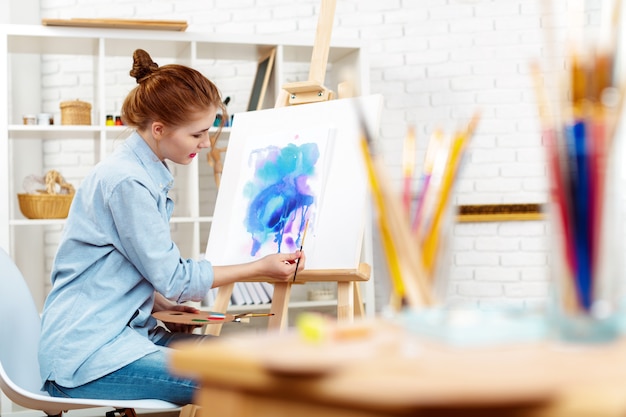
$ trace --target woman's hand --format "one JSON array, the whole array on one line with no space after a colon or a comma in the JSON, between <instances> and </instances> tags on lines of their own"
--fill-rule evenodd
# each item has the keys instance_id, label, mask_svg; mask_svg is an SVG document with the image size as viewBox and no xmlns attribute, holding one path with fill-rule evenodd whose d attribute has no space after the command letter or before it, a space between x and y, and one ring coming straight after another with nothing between
<instances>
[{"instance_id":1,"label":"woman's hand","mask_svg":"<svg viewBox=\"0 0 626 417\"><path fill-rule=\"evenodd\" d=\"M190 325L177 323L165 322L164 323L170 332L179 333L192 333L197 328L203 325ZM194 307L180 304L174 304L167 309L170 310L185 312L194 313L199 313L198 309Z\"/></svg>"},{"instance_id":2,"label":"woman's hand","mask_svg":"<svg viewBox=\"0 0 626 417\"><path fill-rule=\"evenodd\" d=\"M305 257L304 252L300 251L286 254L282 253L268 255L256 261L260 270L260 275L276 279L282 281L287 281L292 280L296 270L300 271L305 268Z\"/></svg>"},{"instance_id":3,"label":"woman's hand","mask_svg":"<svg viewBox=\"0 0 626 417\"><path fill-rule=\"evenodd\" d=\"M193 333L194 330L203 325L199 324L185 324L177 323L163 322L170 332L175 333ZM167 310L182 311L188 313L198 313L201 311L196 308L182 304L174 304Z\"/></svg>"},{"instance_id":4,"label":"woman's hand","mask_svg":"<svg viewBox=\"0 0 626 417\"><path fill-rule=\"evenodd\" d=\"M296 270L300 271L305 268L305 256L303 251L298 251L291 253L282 253L272 254L251 262L243 264L222 266L213 266L214 276L213 288L239 281L245 281L249 278L267 277L280 281L287 281L292 280Z\"/></svg>"},{"instance_id":5,"label":"woman's hand","mask_svg":"<svg viewBox=\"0 0 626 417\"><path fill-rule=\"evenodd\" d=\"M159 293L155 291L155 301L153 307L153 313L158 311L169 310L194 313L198 313L200 311L194 307L180 304L176 304L169 300ZM202 325L189 325L167 322L163 322L171 332L188 333L192 333L194 329Z\"/></svg>"}]
</instances>

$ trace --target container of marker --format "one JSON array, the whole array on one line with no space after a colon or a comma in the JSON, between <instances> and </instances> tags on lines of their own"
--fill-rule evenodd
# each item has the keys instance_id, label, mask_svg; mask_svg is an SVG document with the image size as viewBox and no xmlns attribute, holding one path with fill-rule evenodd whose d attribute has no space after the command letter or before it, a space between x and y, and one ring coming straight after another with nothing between
<instances>
[{"instance_id":1,"label":"container of marker","mask_svg":"<svg viewBox=\"0 0 626 417\"><path fill-rule=\"evenodd\" d=\"M550 159L554 165L551 176L552 199L547 216L551 246L550 273L552 278L551 315L553 334L557 340L568 343L594 343L611 342L619 336L623 283L623 274L626 267L624 251L624 203L621 191L625 185L623 179L623 145L616 142L610 152L601 152L598 142L603 141L597 123L603 123L586 114L571 120L559 131L544 131L544 137L553 137L555 145L548 146L554 154Z\"/></svg>"}]
</instances>

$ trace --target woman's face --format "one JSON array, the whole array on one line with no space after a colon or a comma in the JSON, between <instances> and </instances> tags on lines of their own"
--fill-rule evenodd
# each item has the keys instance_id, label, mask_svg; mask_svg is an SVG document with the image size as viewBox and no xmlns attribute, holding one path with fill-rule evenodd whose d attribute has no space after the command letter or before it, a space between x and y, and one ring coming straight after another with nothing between
<instances>
[{"instance_id":1,"label":"woman's face","mask_svg":"<svg viewBox=\"0 0 626 417\"><path fill-rule=\"evenodd\" d=\"M175 163L185 165L189 165L201 150L210 146L209 130L212 126L216 116L217 108L213 107L208 110L191 114L189 123L183 126L175 128L170 128L160 125L156 121L153 125L153 134L157 140L157 145L156 154L163 159L167 159Z\"/></svg>"}]
</instances>

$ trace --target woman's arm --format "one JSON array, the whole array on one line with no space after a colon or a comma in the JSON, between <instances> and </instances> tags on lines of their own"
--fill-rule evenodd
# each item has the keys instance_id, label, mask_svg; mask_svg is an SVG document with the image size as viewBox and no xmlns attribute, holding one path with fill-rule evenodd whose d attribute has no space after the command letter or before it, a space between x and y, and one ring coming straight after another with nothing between
<instances>
[{"instance_id":1,"label":"woman's arm","mask_svg":"<svg viewBox=\"0 0 626 417\"><path fill-rule=\"evenodd\" d=\"M253 277L268 277L283 281L286 281L292 278L297 267L298 271L304 269L305 263L305 257L303 252L298 251L294 253L286 254L280 253L266 256L258 260L243 264L223 266L214 266L213 269L214 276L213 287L216 287ZM193 307L175 303L169 300L156 291L152 312L167 310L174 310L190 312L198 312L199 310ZM170 331L191 333L198 326L192 326L169 323L165 323Z\"/></svg>"},{"instance_id":2,"label":"woman's arm","mask_svg":"<svg viewBox=\"0 0 626 417\"><path fill-rule=\"evenodd\" d=\"M152 313L160 311L174 309L172 308L177 305L173 302L164 297L163 295L157 292L155 292L155 298Z\"/></svg>"},{"instance_id":3,"label":"woman's arm","mask_svg":"<svg viewBox=\"0 0 626 417\"><path fill-rule=\"evenodd\" d=\"M269 255L257 260L248 263L242 264L222 266L213 266L214 278L213 287L217 287L250 278L255 277L267 277L283 281L287 281L292 278L297 268L299 271L305 268L305 257L303 251L297 251L293 253L281 253ZM300 258L299 262L296 261Z\"/></svg>"},{"instance_id":4,"label":"woman's arm","mask_svg":"<svg viewBox=\"0 0 626 417\"><path fill-rule=\"evenodd\" d=\"M152 312L155 312L165 310L171 310L196 313L200 311L194 307L181 304L177 304L165 298L162 294L155 292L155 299ZM186 333L191 333L199 326L195 325L189 325L166 322L163 322L169 330L173 332Z\"/></svg>"}]
</instances>

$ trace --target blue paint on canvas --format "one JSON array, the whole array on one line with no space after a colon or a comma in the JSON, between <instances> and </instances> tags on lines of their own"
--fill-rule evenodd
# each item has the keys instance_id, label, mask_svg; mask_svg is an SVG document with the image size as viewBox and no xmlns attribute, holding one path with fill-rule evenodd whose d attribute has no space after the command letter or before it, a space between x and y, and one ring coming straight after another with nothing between
<instances>
[{"instance_id":1,"label":"blue paint on canvas","mask_svg":"<svg viewBox=\"0 0 626 417\"><path fill-rule=\"evenodd\" d=\"M295 250L298 246L308 213L317 200L309 185L309 181L316 175L316 167L320 154L317 143L306 143L301 145L289 144L283 147L271 146L254 151L250 156L254 163L254 175L246 184L243 191L245 197L250 201L244 225L252 238L251 256L255 256L264 245L271 243L276 246L276 252Z\"/></svg>"}]
</instances>

